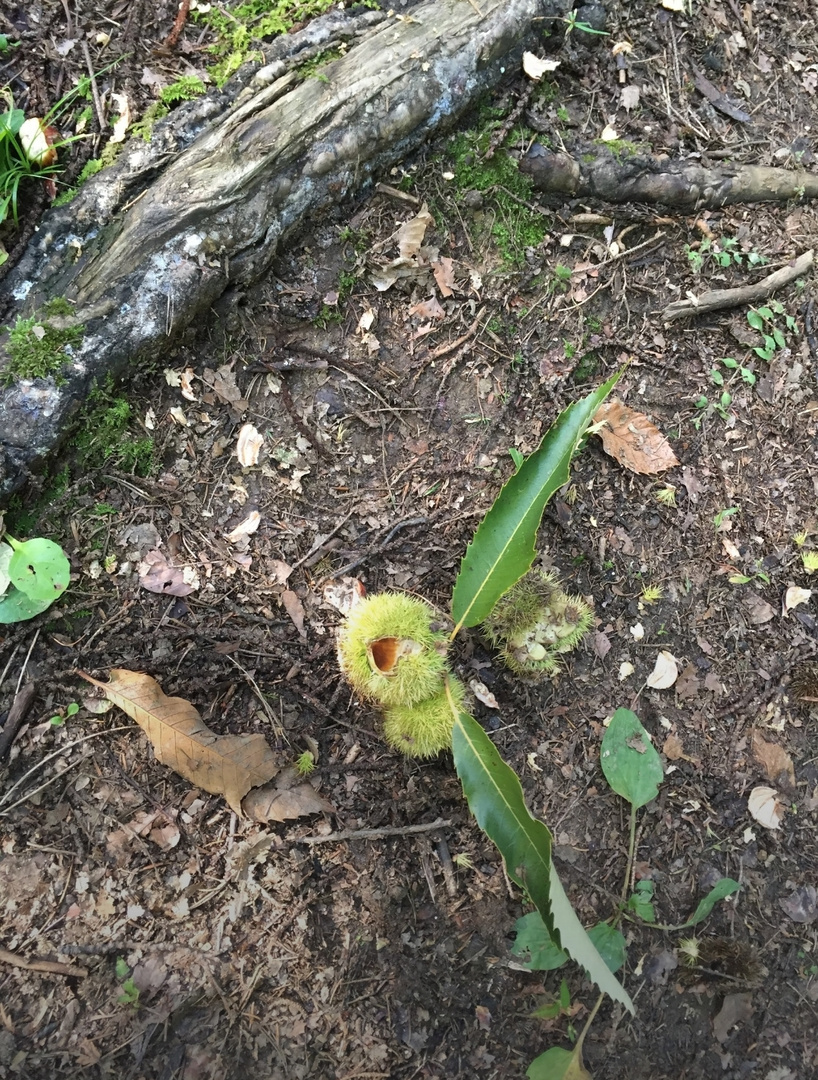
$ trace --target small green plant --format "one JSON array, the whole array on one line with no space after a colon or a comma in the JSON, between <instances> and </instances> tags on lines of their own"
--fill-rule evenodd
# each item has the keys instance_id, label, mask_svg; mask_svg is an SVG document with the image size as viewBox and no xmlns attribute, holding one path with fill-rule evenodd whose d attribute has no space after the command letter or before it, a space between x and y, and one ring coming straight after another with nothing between
<instances>
[{"instance_id":1,"label":"small green plant","mask_svg":"<svg viewBox=\"0 0 818 1080\"><path fill-rule=\"evenodd\" d=\"M658 502L667 507L676 507L676 486L669 484L655 491L655 496Z\"/></svg>"},{"instance_id":2,"label":"small green plant","mask_svg":"<svg viewBox=\"0 0 818 1080\"><path fill-rule=\"evenodd\" d=\"M722 509L714 515L713 524L716 531L719 531L724 522L738 513L740 508L735 506Z\"/></svg>"},{"instance_id":3,"label":"small green plant","mask_svg":"<svg viewBox=\"0 0 818 1080\"><path fill-rule=\"evenodd\" d=\"M732 265L741 266L746 263L750 267L762 266L768 262L768 258L755 252L745 253L741 251L738 239L731 237L722 238L705 238L696 245L685 245L685 251L692 270L694 274L699 274L706 262L712 262L723 269Z\"/></svg>"},{"instance_id":4,"label":"small green plant","mask_svg":"<svg viewBox=\"0 0 818 1080\"><path fill-rule=\"evenodd\" d=\"M730 878L721 878L700 902L690 918L678 926L659 925L655 922L654 889L651 881L638 881L635 891L628 896L634 864L637 811L657 797L664 774L661 760L639 718L628 709L620 708L612 716L602 740L599 763L611 788L630 804L630 820L628 854L619 904L610 919L600 922L587 933L608 967L614 973L622 967L626 958L626 941L618 925L623 918L639 921L660 930L675 931L689 928L706 919L717 903L738 891L740 883ZM517 920L515 941L512 952L527 959L526 966L531 970L554 970L566 963L569 957L555 942L537 910ZM533 1080L561 1080L586 1076L581 1058L582 1043L595 1012L595 1007L571 1051L554 1046L533 1061L526 1075ZM543 1011L535 1014L552 1019L556 1014L550 1001Z\"/></svg>"},{"instance_id":5,"label":"small green plant","mask_svg":"<svg viewBox=\"0 0 818 1080\"><path fill-rule=\"evenodd\" d=\"M85 466L98 467L107 462L140 476L148 476L154 467L154 441L149 435L134 436L129 432L133 421L133 408L125 398L115 392L113 380L109 377L103 385L94 387L89 394L89 405L81 428L75 440L79 461Z\"/></svg>"},{"instance_id":6,"label":"small green plant","mask_svg":"<svg viewBox=\"0 0 818 1080\"><path fill-rule=\"evenodd\" d=\"M43 612L55 602L68 586L70 575L70 564L61 547L52 541L44 538L36 538L23 542L17 541L6 533L5 542L0 543L0 624L8 624L27 620Z\"/></svg>"},{"instance_id":7,"label":"small green plant","mask_svg":"<svg viewBox=\"0 0 818 1080\"><path fill-rule=\"evenodd\" d=\"M661 585L651 585L644 588L640 596L640 602L646 605L650 605L657 602L663 597L663 589Z\"/></svg>"},{"instance_id":8,"label":"small green plant","mask_svg":"<svg viewBox=\"0 0 818 1080\"><path fill-rule=\"evenodd\" d=\"M181 102L193 100L203 95L206 91L206 87L200 78L195 75L183 75L177 81L162 89L160 95L160 101L168 107Z\"/></svg>"},{"instance_id":9,"label":"small green plant","mask_svg":"<svg viewBox=\"0 0 818 1080\"><path fill-rule=\"evenodd\" d=\"M610 36L607 32L593 27L585 21L579 20L577 9L573 9L564 17L558 20L564 22L566 25L565 33L566 37L575 30L591 35Z\"/></svg>"},{"instance_id":10,"label":"small green plant","mask_svg":"<svg viewBox=\"0 0 818 1080\"><path fill-rule=\"evenodd\" d=\"M794 335L799 334L795 318L787 313L780 301L771 300L769 304L756 309L751 309L747 314L747 321L751 328L761 333L764 340L764 345L753 347L753 351L764 360L771 361L777 350L786 348L787 338L785 333L781 328L782 322L789 334Z\"/></svg>"},{"instance_id":11,"label":"small green plant","mask_svg":"<svg viewBox=\"0 0 818 1080\"><path fill-rule=\"evenodd\" d=\"M725 421L729 419L729 409L733 401L733 396L728 388L737 378L751 387L756 384L756 376L752 369L742 365L732 357L715 359L715 366L710 371L710 379L713 384L720 392L718 398L712 400L706 395L701 395L694 404L700 414L693 420L694 426L698 429L705 415L715 414ZM724 370L717 365L722 365Z\"/></svg>"},{"instance_id":12,"label":"small green plant","mask_svg":"<svg viewBox=\"0 0 818 1080\"><path fill-rule=\"evenodd\" d=\"M311 751L307 750L302 753L297 759L295 763L295 769L299 776L306 777L310 775L316 769L315 756Z\"/></svg>"},{"instance_id":13,"label":"small green plant","mask_svg":"<svg viewBox=\"0 0 818 1080\"><path fill-rule=\"evenodd\" d=\"M130 973L130 969L124 958L118 958L115 966L116 977L120 984L121 993L117 1000L117 1004L126 1005L134 1009L138 1008L140 992L133 979Z\"/></svg>"},{"instance_id":14,"label":"small green plant","mask_svg":"<svg viewBox=\"0 0 818 1080\"><path fill-rule=\"evenodd\" d=\"M78 703L72 701L65 709L61 709L54 715L50 718L49 723L54 727L60 727L64 725L66 721L78 713L80 707Z\"/></svg>"},{"instance_id":15,"label":"small green plant","mask_svg":"<svg viewBox=\"0 0 818 1080\"><path fill-rule=\"evenodd\" d=\"M572 271L570 267L558 263L553 269L551 280L548 287L549 293L566 292L569 286L572 275Z\"/></svg>"}]
</instances>

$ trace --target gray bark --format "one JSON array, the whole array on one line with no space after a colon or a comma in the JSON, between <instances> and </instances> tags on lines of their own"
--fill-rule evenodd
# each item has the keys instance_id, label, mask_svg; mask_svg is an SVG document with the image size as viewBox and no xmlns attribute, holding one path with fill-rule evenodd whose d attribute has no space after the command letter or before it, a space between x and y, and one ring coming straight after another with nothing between
<instances>
[{"instance_id":1,"label":"gray bark","mask_svg":"<svg viewBox=\"0 0 818 1080\"><path fill-rule=\"evenodd\" d=\"M307 215L338 202L457 120L504 72L518 68L524 44L532 44L534 18L565 13L567 0L429 0L401 21L374 12L350 21L338 16L318 20L301 35L282 39L265 58L267 62L234 101L228 93L215 94L186 108L175 122L160 127L150 145L132 144L117 164L86 185L70 205L49 213L20 264L0 286L0 305L6 324L41 310L48 298L65 296L75 305L74 323L84 326L83 339L68 359L62 386L53 379L19 379L0 393L0 500L24 484L32 468L54 448L88 391L92 379L110 371L117 375L166 344L232 284L247 284L264 273L282 242L296 231ZM324 78L301 78L280 56L341 38L351 41L347 53L321 70ZM0 342L0 377L8 359Z\"/></svg>"},{"instance_id":2,"label":"gray bark","mask_svg":"<svg viewBox=\"0 0 818 1080\"><path fill-rule=\"evenodd\" d=\"M539 144L534 144L520 163L521 170L530 176L535 189L546 193L601 200L616 204L628 202L660 203L679 210L692 211L734 204L812 198L818 197L818 175L804 170L745 165L732 167L708 168L696 161L660 160L641 153L619 157L603 147L593 146L590 154L580 157L551 151Z\"/></svg>"}]
</instances>

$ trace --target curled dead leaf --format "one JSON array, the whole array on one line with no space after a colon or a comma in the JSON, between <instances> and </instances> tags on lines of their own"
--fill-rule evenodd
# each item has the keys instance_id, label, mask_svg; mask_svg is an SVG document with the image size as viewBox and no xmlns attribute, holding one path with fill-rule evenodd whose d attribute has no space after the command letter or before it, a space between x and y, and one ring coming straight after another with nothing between
<instances>
[{"instance_id":1,"label":"curled dead leaf","mask_svg":"<svg viewBox=\"0 0 818 1080\"><path fill-rule=\"evenodd\" d=\"M313 787L310 783L302 780L293 767L287 767L277 774L274 780L260 787L254 789L243 799L242 808L247 817L258 822L283 821L317 813L332 813L335 809Z\"/></svg>"},{"instance_id":2,"label":"curled dead leaf","mask_svg":"<svg viewBox=\"0 0 818 1080\"><path fill-rule=\"evenodd\" d=\"M239 463L245 468L257 465L264 438L253 424L248 423L242 426L237 439L236 453Z\"/></svg>"},{"instance_id":3,"label":"curled dead leaf","mask_svg":"<svg viewBox=\"0 0 818 1080\"><path fill-rule=\"evenodd\" d=\"M806 589L796 586L791 586L786 590L784 608L786 613L801 604L808 602L811 597L813 590Z\"/></svg>"},{"instance_id":4,"label":"curled dead leaf","mask_svg":"<svg viewBox=\"0 0 818 1080\"><path fill-rule=\"evenodd\" d=\"M615 398L600 405L594 417L594 426L601 425L596 432L602 440L604 450L627 469L640 474L656 474L679 464L666 438L643 414L631 409Z\"/></svg>"},{"instance_id":5,"label":"curled dead leaf","mask_svg":"<svg viewBox=\"0 0 818 1080\"><path fill-rule=\"evenodd\" d=\"M672 687L678 677L678 668L676 658L668 650L663 650L657 655L655 666L653 671L646 681L648 686L654 689L664 689Z\"/></svg>"},{"instance_id":6,"label":"curled dead leaf","mask_svg":"<svg viewBox=\"0 0 818 1080\"><path fill-rule=\"evenodd\" d=\"M257 511L251 511L243 521L238 524L231 532L225 535L225 539L230 543L238 543L242 537L251 535L256 532L260 524L260 513Z\"/></svg>"},{"instance_id":7,"label":"curled dead leaf","mask_svg":"<svg viewBox=\"0 0 818 1080\"><path fill-rule=\"evenodd\" d=\"M780 829L786 808L777 800L777 791L773 788L766 786L758 786L751 791L748 801L748 808L751 815L759 824L768 829L773 830Z\"/></svg>"},{"instance_id":8,"label":"curled dead leaf","mask_svg":"<svg viewBox=\"0 0 818 1080\"><path fill-rule=\"evenodd\" d=\"M539 81L545 73L554 71L560 64L560 60L546 59L541 58L529 51L524 51L522 60L524 73L534 81Z\"/></svg>"}]
</instances>

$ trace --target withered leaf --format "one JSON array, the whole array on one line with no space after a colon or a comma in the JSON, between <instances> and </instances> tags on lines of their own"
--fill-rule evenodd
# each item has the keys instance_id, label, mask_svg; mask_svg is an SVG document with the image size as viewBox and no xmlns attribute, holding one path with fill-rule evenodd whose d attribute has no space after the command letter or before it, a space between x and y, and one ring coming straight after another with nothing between
<instances>
[{"instance_id":1,"label":"withered leaf","mask_svg":"<svg viewBox=\"0 0 818 1080\"><path fill-rule=\"evenodd\" d=\"M600 406L594 417L594 425L604 423L597 433L601 437L604 451L632 472L643 474L656 474L679 464L666 438L643 414L631 409L614 398Z\"/></svg>"},{"instance_id":2,"label":"withered leaf","mask_svg":"<svg viewBox=\"0 0 818 1080\"><path fill-rule=\"evenodd\" d=\"M443 297L448 297L453 295L454 278L453 259L449 257L442 256L439 260L431 264L435 280Z\"/></svg>"},{"instance_id":3,"label":"withered leaf","mask_svg":"<svg viewBox=\"0 0 818 1080\"><path fill-rule=\"evenodd\" d=\"M186 699L166 696L156 681L148 675L123 669L111 669L109 683L102 682L82 672L77 673L97 687L143 729L154 748L157 759L197 786L210 793L223 795L233 811L241 815L241 801L251 788L264 784L276 775L280 765L262 734L234 735L217 735L207 727L195 707Z\"/></svg>"},{"instance_id":4,"label":"withered leaf","mask_svg":"<svg viewBox=\"0 0 818 1080\"><path fill-rule=\"evenodd\" d=\"M412 259L417 255L423 243L427 227L434 226L434 220L428 210L426 203L423 203L418 213L400 226L396 236L399 250L399 254L402 259Z\"/></svg>"},{"instance_id":5,"label":"withered leaf","mask_svg":"<svg viewBox=\"0 0 818 1080\"><path fill-rule=\"evenodd\" d=\"M299 634L303 638L307 637L304 627L305 612L303 604L301 600L293 590L288 589L283 592L281 597L282 603L295 626Z\"/></svg>"},{"instance_id":6,"label":"withered leaf","mask_svg":"<svg viewBox=\"0 0 818 1080\"><path fill-rule=\"evenodd\" d=\"M258 822L283 821L321 812L333 813L334 809L312 786L309 782L300 779L295 769L290 766L280 771L273 781L253 790L244 798L242 806L247 817Z\"/></svg>"},{"instance_id":7,"label":"withered leaf","mask_svg":"<svg viewBox=\"0 0 818 1080\"><path fill-rule=\"evenodd\" d=\"M194 591L196 586L185 580L186 575L184 569L172 565L161 551L155 549L146 553L140 567L139 582L142 587L149 591L163 595L182 597L189 595Z\"/></svg>"},{"instance_id":8,"label":"withered leaf","mask_svg":"<svg viewBox=\"0 0 818 1080\"><path fill-rule=\"evenodd\" d=\"M778 744L766 741L757 729L752 732L752 754L763 768L768 779L774 783L787 782L791 788L795 788L795 777L792 759L785 749Z\"/></svg>"}]
</instances>

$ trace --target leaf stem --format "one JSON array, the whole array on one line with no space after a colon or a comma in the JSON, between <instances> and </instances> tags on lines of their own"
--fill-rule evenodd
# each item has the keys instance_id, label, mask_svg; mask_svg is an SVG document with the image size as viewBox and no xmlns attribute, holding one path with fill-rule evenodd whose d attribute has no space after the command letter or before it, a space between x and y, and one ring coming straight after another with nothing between
<instances>
[{"instance_id":1,"label":"leaf stem","mask_svg":"<svg viewBox=\"0 0 818 1080\"><path fill-rule=\"evenodd\" d=\"M626 871L621 898L623 905L627 902L628 894L633 868L635 850L636 816L637 809L635 804L631 802L630 811L630 819L629 842Z\"/></svg>"},{"instance_id":2,"label":"leaf stem","mask_svg":"<svg viewBox=\"0 0 818 1080\"><path fill-rule=\"evenodd\" d=\"M604 993L600 994L588 1016L575 1045L575 1054L581 1054L582 1047L587 1033L606 995Z\"/></svg>"}]
</instances>

